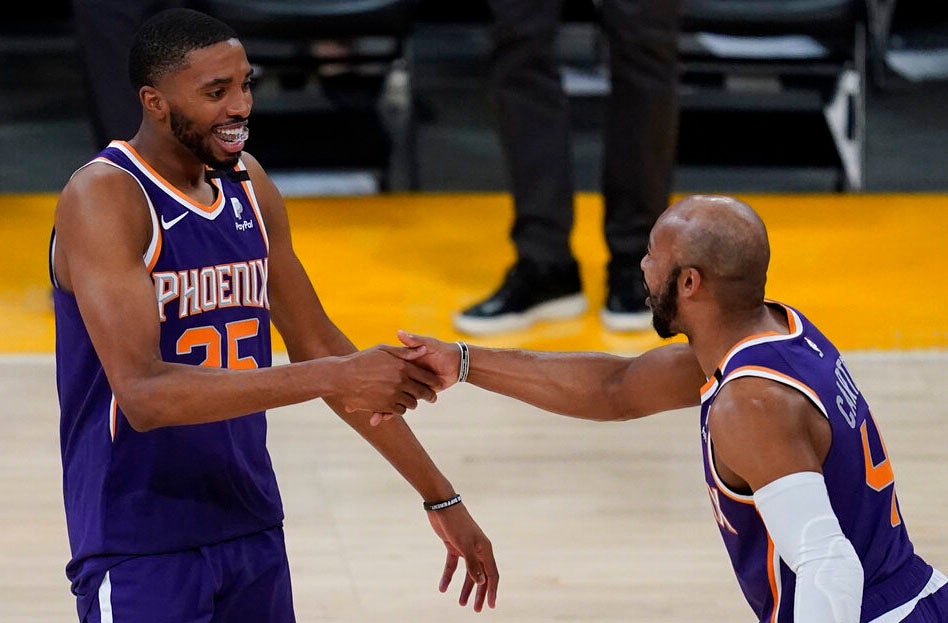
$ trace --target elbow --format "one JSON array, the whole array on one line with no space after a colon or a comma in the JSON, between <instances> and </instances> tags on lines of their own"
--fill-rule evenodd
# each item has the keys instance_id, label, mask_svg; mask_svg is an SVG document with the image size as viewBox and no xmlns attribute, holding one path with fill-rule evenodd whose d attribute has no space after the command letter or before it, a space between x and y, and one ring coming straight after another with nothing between
<instances>
[{"instance_id":1,"label":"elbow","mask_svg":"<svg viewBox=\"0 0 948 623\"><path fill-rule=\"evenodd\" d=\"M132 429L137 432L142 433L151 431L161 427L162 417L153 409L134 400L123 400L117 398L117 403L124 418Z\"/></svg>"},{"instance_id":2,"label":"elbow","mask_svg":"<svg viewBox=\"0 0 948 623\"><path fill-rule=\"evenodd\" d=\"M167 425L170 416L167 412L171 401L159 399L149 394L149 392L140 387L113 388L115 403L126 421L133 430L140 433L148 432ZM119 414L113 414L116 418Z\"/></svg>"},{"instance_id":3,"label":"elbow","mask_svg":"<svg viewBox=\"0 0 948 623\"><path fill-rule=\"evenodd\" d=\"M114 401L126 421L134 431L142 433L169 426L190 423L188 418L194 406L193 395L183 377L174 374L180 366L169 364L156 358L141 362L126 362L120 368L106 369L106 375L113 393ZM120 415L113 412L113 417Z\"/></svg>"},{"instance_id":4,"label":"elbow","mask_svg":"<svg viewBox=\"0 0 948 623\"><path fill-rule=\"evenodd\" d=\"M605 421L627 421L641 418L647 414L627 408L622 409L615 409Z\"/></svg>"},{"instance_id":5,"label":"elbow","mask_svg":"<svg viewBox=\"0 0 948 623\"><path fill-rule=\"evenodd\" d=\"M646 409L646 401L642 400L640 394L643 390L638 384L629 382L628 364L603 377L595 399L588 402L600 409L595 419L606 422L615 422L632 420L647 416L649 413Z\"/></svg>"},{"instance_id":6,"label":"elbow","mask_svg":"<svg viewBox=\"0 0 948 623\"><path fill-rule=\"evenodd\" d=\"M585 411L573 414L568 412L567 415L573 415L582 419L590 420L600 422L621 422L636 419L647 414L641 413L620 401L609 400L605 400L598 404L592 405Z\"/></svg>"},{"instance_id":7,"label":"elbow","mask_svg":"<svg viewBox=\"0 0 948 623\"><path fill-rule=\"evenodd\" d=\"M633 420L649 415L639 406L638 401L633 400L624 386L618 382L603 387L602 395L604 399L600 403L600 409L595 419L607 422L615 422Z\"/></svg>"},{"instance_id":8,"label":"elbow","mask_svg":"<svg viewBox=\"0 0 948 623\"><path fill-rule=\"evenodd\" d=\"M134 431L140 433L145 433L160 428L159 422L159 418L149 416L144 414L134 413L130 415L123 410L126 420Z\"/></svg>"}]
</instances>

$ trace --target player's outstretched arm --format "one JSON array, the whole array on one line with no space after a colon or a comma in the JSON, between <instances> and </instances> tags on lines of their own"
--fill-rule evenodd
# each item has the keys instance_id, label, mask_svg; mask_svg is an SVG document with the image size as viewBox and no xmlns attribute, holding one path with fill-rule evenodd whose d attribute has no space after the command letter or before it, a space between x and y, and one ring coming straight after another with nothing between
<instances>
[{"instance_id":1,"label":"player's outstretched arm","mask_svg":"<svg viewBox=\"0 0 948 623\"><path fill-rule=\"evenodd\" d=\"M551 412L584 419L606 421L633 419L660 412L700 404L700 387L706 381L690 346L676 343L656 348L636 357L625 357L593 352L555 352L486 348L466 344L469 366L466 381L487 390L509 396ZM425 347L425 354L415 361L430 367L438 376L442 390L458 381L462 357L461 345L400 331L398 337L408 347Z\"/></svg>"}]
</instances>

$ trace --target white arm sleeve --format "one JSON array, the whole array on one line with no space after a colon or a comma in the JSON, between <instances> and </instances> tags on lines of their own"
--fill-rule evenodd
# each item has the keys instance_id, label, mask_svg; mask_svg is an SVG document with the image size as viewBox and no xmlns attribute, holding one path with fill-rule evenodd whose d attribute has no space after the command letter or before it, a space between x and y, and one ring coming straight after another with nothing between
<instances>
[{"instance_id":1,"label":"white arm sleeve","mask_svg":"<svg viewBox=\"0 0 948 623\"><path fill-rule=\"evenodd\" d=\"M754 494L754 501L778 553L796 575L794 610L794 623L859 623L863 588L863 569L853 546L843 534L830 502L822 474L814 472L799 472L782 477L758 489Z\"/></svg>"}]
</instances>

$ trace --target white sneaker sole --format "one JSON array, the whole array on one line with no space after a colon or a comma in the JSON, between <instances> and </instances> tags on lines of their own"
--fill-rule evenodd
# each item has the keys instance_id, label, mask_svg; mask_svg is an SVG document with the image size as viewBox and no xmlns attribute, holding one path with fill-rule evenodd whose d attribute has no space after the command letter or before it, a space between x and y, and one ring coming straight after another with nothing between
<instances>
[{"instance_id":1,"label":"white sneaker sole","mask_svg":"<svg viewBox=\"0 0 948 623\"><path fill-rule=\"evenodd\" d=\"M631 332L644 331L652 327L652 313L648 310L630 313L620 313L612 312L605 308L601 310L600 317L602 324L609 330L615 332Z\"/></svg>"},{"instance_id":2,"label":"white sneaker sole","mask_svg":"<svg viewBox=\"0 0 948 623\"><path fill-rule=\"evenodd\" d=\"M585 313L588 308L588 301L582 293L576 294L542 303L522 313L514 313L488 318L474 318L459 314L455 315L453 321L454 328L458 331L473 336L484 336L527 329L540 320L562 320L575 318Z\"/></svg>"}]
</instances>

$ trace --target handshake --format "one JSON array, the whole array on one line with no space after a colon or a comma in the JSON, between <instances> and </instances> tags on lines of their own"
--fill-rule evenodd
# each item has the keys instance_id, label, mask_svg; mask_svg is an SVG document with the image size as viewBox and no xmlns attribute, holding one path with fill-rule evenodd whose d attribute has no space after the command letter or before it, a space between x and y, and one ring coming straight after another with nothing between
<instances>
[{"instance_id":1,"label":"handshake","mask_svg":"<svg viewBox=\"0 0 948 623\"><path fill-rule=\"evenodd\" d=\"M419 401L436 402L437 393L458 382L462 351L457 344L443 342L434 338L418 336L399 330L398 337L404 346L378 345L340 358L338 391L326 394L325 399L339 402L347 413L371 412L370 422L373 426L417 407Z\"/></svg>"}]
</instances>

